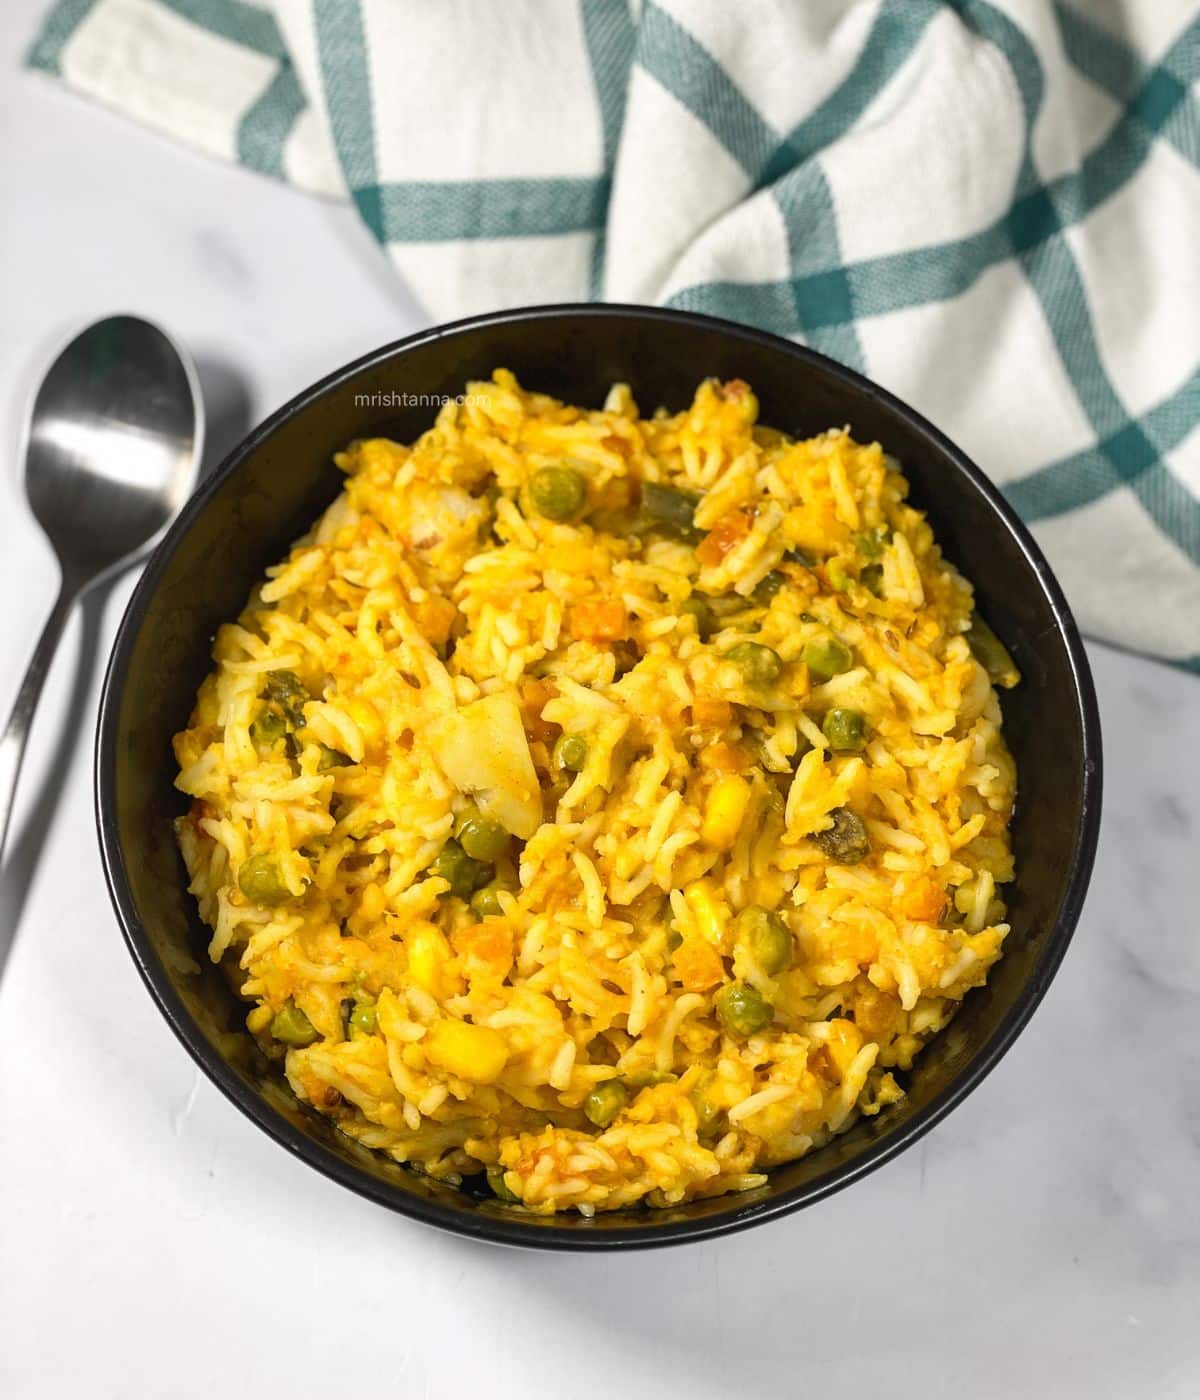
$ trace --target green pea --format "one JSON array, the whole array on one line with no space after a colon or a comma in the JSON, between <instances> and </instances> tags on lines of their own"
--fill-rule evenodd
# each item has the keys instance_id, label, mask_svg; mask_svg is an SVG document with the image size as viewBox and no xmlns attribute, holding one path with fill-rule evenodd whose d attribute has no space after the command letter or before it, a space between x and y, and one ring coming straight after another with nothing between
<instances>
[{"instance_id":1,"label":"green pea","mask_svg":"<svg viewBox=\"0 0 1200 1400\"><path fill-rule=\"evenodd\" d=\"M828 857L844 864L857 864L868 854L870 847L869 838L863 821L847 807L837 807L830 812L831 824L827 829L813 833L810 838Z\"/></svg>"},{"instance_id":2,"label":"green pea","mask_svg":"<svg viewBox=\"0 0 1200 1400\"><path fill-rule=\"evenodd\" d=\"M703 1077L694 1085L689 1094L689 1098L696 1112L698 1135L705 1136L711 1133L721 1112L712 1102L708 1095L713 1078L711 1074Z\"/></svg>"},{"instance_id":3,"label":"green pea","mask_svg":"<svg viewBox=\"0 0 1200 1400\"><path fill-rule=\"evenodd\" d=\"M867 726L864 716L857 710L839 707L829 710L824 717L822 728L833 749L840 751L860 751L866 746Z\"/></svg>"},{"instance_id":4,"label":"green pea","mask_svg":"<svg viewBox=\"0 0 1200 1400\"><path fill-rule=\"evenodd\" d=\"M737 666L741 672L746 685L752 687L764 687L772 684L779 679L783 668L782 658L771 647L749 641L737 644L724 654L724 658Z\"/></svg>"},{"instance_id":5,"label":"green pea","mask_svg":"<svg viewBox=\"0 0 1200 1400\"><path fill-rule=\"evenodd\" d=\"M966 635L973 654L986 671L992 682L1006 688L1011 688L1019 682L1020 674L1008 651L993 630L976 612L972 618L970 627Z\"/></svg>"},{"instance_id":6,"label":"green pea","mask_svg":"<svg viewBox=\"0 0 1200 1400\"><path fill-rule=\"evenodd\" d=\"M791 965L793 954L793 937L789 928L778 915L759 905L753 905L740 912L734 922L734 932L739 941L743 944L758 967L768 976L774 976Z\"/></svg>"},{"instance_id":7,"label":"green pea","mask_svg":"<svg viewBox=\"0 0 1200 1400\"><path fill-rule=\"evenodd\" d=\"M268 748L274 745L287 732L287 723L281 711L269 706L264 706L251 723L249 731L252 741L259 747Z\"/></svg>"},{"instance_id":8,"label":"green pea","mask_svg":"<svg viewBox=\"0 0 1200 1400\"><path fill-rule=\"evenodd\" d=\"M642 484L641 510L643 521L651 528L655 528L684 539L698 538L699 534L693 523L694 514L700 500L699 495L661 483L647 481Z\"/></svg>"},{"instance_id":9,"label":"green pea","mask_svg":"<svg viewBox=\"0 0 1200 1400\"><path fill-rule=\"evenodd\" d=\"M320 754L317 764L317 772L322 773L334 768L353 765L353 761L350 757L343 753L325 745L320 745Z\"/></svg>"},{"instance_id":10,"label":"green pea","mask_svg":"<svg viewBox=\"0 0 1200 1400\"><path fill-rule=\"evenodd\" d=\"M716 629L716 619L712 607L702 595L693 594L680 605L680 615L693 617L697 634L701 640L706 640Z\"/></svg>"},{"instance_id":11,"label":"green pea","mask_svg":"<svg viewBox=\"0 0 1200 1400\"><path fill-rule=\"evenodd\" d=\"M499 880L492 880L478 888L471 896L470 905L473 912L480 918L503 915L504 911L499 896L502 891L509 889L509 885Z\"/></svg>"},{"instance_id":12,"label":"green pea","mask_svg":"<svg viewBox=\"0 0 1200 1400\"><path fill-rule=\"evenodd\" d=\"M585 766L588 753L588 742L581 734L562 734L555 743L552 753L552 762L555 768L564 771L578 772Z\"/></svg>"},{"instance_id":13,"label":"green pea","mask_svg":"<svg viewBox=\"0 0 1200 1400\"><path fill-rule=\"evenodd\" d=\"M533 508L543 517L560 522L570 521L580 514L586 499L586 484L582 475L572 468L563 466L546 466L535 472L528 482L528 496Z\"/></svg>"},{"instance_id":14,"label":"green pea","mask_svg":"<svg viewBox=\"0 0 1200 1400\"><path fill-rule=\"evenodd\" d=\"M595 1125L602 1128L608 1127L628 1101L628 1090L620 1080L611 1079L599 1084L587 1095L583 1107L584 1115Z\"/></svg>"},{"instance_id":15,"label":"green pea","mask_svg":"<svg viewBox=\"0 0 1200 1400\"><path fill-rule=\"evenodd\" d=\"M496 1165L487 1168L486 1174L487 1182L493 1193L500 1200L510 1204L519 1203L520 1199L507 1185L505 1179L505 1170L502 1166Z\"/></svg>"},{"instance_id":16,"label":"green pea","mask_svg":"<svg viewBox=\"0 0 1200 1400\"><path fill-rule=\"evenodd\" d=\"M458 841L451 839L446 843L430 868L430 873L448 881L450 887L447 893L465 900L491 877L490 867L468 856Z\"/></svg>"},{"instance_id":17,"label":"green pea","mask_svg":"<svg viewBox=\"0 0 1200 1400\"><path fill-rule=\"evenodd\" d=\"M820 681L824 681L851 669L853 659L850 649L838 639L833 637L812 639L804 647L803 658L808 667L810 674Z\"/></svg>"},{"instance_id":18,"label":"green pea","mask_svg":"<svg viewBox=\"0 0 1200 1400\"><path fill-rule=\"evenodd\" d=\"M273 1018L270 1025L270 1034L274 1039L292 1047L301 1048L309 1045L318 1039L319 1035L306 1014L290 999Z\"/></svg>"},{"instance_id":19,"label":"green pea","mask_svg":"<svg viewBox=\"0 0 1200 1400\"><path fill-rule=\"evenodd\" d=\"M509 847L510 835L500 823L475 811L464 819L460 826L457 839L467 855L477 860L491 862L502 856Z\"/></svg>"},{"instance_id":20,"label":"green pea","mask_svg":"<svg viewBox=\"0 0 1200 1400\"><path fill-rule=\"evenodd\" d=\"M773 1017L773 1008L754 987L736 981L723 987L714 1000L714 1006L718 1020L732 1034L743 1038L754 1034L769 1025Z\"/></svg>"},{"instance_id":21,"label":"green pea","mask_svg":"<svg viewBox=\"0 0 1200 1400\"><path fill-rule=\"evenodd\" d=\"M374 1034L377 1029L377 1009L375 1004L371 1003L359 1002L349 1016L349 1026L351 1030L365 1035Z\"/></svg>"},{"instance_id":22,"label":"green pea","mask_svg":"<svg viewBox=\"0 0 1200 1400\"><path fill-rule=\"evenodd\" d=\"M238 870L238 885L245 897L260 906L271 907L281 905L293 897L281 874L277 860L268 855L258 854L243 861Z\"/></svg>"}]
</instances>

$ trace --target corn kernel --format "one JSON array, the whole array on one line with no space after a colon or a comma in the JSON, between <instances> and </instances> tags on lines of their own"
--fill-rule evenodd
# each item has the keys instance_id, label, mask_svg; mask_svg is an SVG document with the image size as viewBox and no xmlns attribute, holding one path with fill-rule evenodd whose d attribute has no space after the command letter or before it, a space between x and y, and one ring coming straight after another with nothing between
<instances>
[{"instance_id":1,"label":"corn kernel","mask_svg":"<svg viewBox=\"0 0 1200 1400\"><path fill-rule=\"evenodd\" d=\"M442 964L450 958L450 949L444 936L439 929L431 925L417 927L408 943L408 970L410 978L416 985L435 997L440 994Z\"/></svg>"},{"instance_id":2,"label":"corn kernel","mask_svg":"<svg viewBox=\"0 0 1200 1400\"><path fill-rule=\"evenodd\" d=\"M723 925L721 915L708 882L700 879L688 885L684 892L685 901L692 913L699 931L707 940L715 945L719 945L722 937Z\"/></svg>"},{"instance_id":3,"label":"corn kernel","mask_svg":"<svg viewBox=\"0 0 1200 1400\"><path fill-rule=\"evenodd\" d=\"M490 1028L454 1020L441 1020L433 1026L423 1042L428 1060L451 1074L477 1084L493 1083L503 1070L508 1058L507 1046L502 1036Z\"/></svg>"},{"instance_id":4,"label":"corn kernel","mask_svg":"<svg viewBox=\"0 0 1200 1400\"><path fill-rule=\"evenodd\" d=\"M716 782L708 794L701 836L706 845L719 849L728 849L736 838L750 801L751 791L750 784L740 777L731 775L723 777Z\"/></svg>"},{"instance_id":5,"label":"corn kernel","mask_svg":"<svg viewBox=\"0 0 1200 1400\"><path fill-rule=\"evenodd\" d=\"M826 1047L835 1065L840 1076L844 1076L862 1046L862 1035L854 1023L844 1018L835 1018L829 1025L829 1033Z\"/></svg>"}]
</instances>

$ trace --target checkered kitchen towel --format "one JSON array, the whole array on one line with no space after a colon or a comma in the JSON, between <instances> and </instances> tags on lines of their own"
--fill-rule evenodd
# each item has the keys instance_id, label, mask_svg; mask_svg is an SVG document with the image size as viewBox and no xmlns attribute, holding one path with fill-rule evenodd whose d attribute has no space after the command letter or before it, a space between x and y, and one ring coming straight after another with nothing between
<instances>
[{"instance_id":1,"label":"checkered kitchen towel","mask_svg":"<svg viewBox=\"0 0 1200 1400\"><path fill-rule=\"evenodd\" d=\"M1200 669L1200 13L1194 0L544 0L58 0L31 54L32 65L195 146L326 195L348 197L432 315L440 319L503 305L589 298L657 302L736 318L806 342L890 387L954 436L994 477L1037 532L1087 632Z\"/></svg>"}]
</instances>

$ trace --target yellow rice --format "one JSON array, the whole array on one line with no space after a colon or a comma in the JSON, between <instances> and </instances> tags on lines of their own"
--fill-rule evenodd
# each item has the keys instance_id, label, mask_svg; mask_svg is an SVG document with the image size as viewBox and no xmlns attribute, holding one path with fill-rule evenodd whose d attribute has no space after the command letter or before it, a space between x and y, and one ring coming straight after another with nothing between
<instances>
[{"instance_id":1,"label":"yellow rice","mask_svg":"<svg viewBox=\"0 0 1200 1400\"><path fill-rule=\"evenodd\" d=\"M758 425L748 386L704 381L686 412L642 418L627 386L616 386L599 412L525 391L503 370L446 407L415 445L360 440L338 457L345 490L214 640L214 668L176 745L180 789L194 800L177 833L211 946L251 1008L246 1021L300 1096L358 1141L450 1183L485 1171L496 1194L538 1212L665 1204L758 1186L765 1169L819 1148L832 1135L902 1097L903 1073L999 956L1007 928L997 886L1013 877L1008 833L1015 779L991 679L970 648L972 588L942 557L895 461L837 428L800 443ZM431 868L475 804L520 836L498 868L493 912L481 918ZM791 965L771 976L737 935L736 914L751 904L777 911L792 935ZM560 524L529 508L531 474L564 462L587 482L585 510ZM648 530L634 514L643 482L662 482L698 495L692 531ZM716 1014L721 990L734 981L758 995L774 1019L753 1033L734 1033ZM833 858L819 841L841 808L861 819L870 850L855 864ZM778 680L755 683L725 654L747 640L773 649L783 663ZM835 706L865 717L865 747L834 752L822 723ZM850 650L849 668L826 679L809 671L810 644L834 638ZM280 888L266 905L243 894L238 871L264 856ZM587 740L580 771L555 767L554 743L563 734ZM602 1127L587 1112L605 1081L623 1107ZM713 599L717 629L702 639L685 600ZM280 707L278 675L291 672L303 693ZM309 1033L282 1045L273 1033L296 1016Z\"/></svg>"}]
</instances>

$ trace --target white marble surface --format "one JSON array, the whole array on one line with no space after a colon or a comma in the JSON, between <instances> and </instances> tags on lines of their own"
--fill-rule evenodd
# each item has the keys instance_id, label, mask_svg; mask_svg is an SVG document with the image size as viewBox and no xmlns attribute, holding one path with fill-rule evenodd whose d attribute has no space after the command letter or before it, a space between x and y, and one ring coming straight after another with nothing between
<instances>
[{"instance_id":1,"label":"white marble surface","mask_svg":"<svg viewBox=\"0 0 1200 1400\"><path fill-rule=\"evenodd\" d=\"M105 896L91 819L90 745L100 666L130 587L126 579L71 626L38 718L8 876L3 918L19 914L18 934L0 984L0 1393L11 1400L392 1395L402 1397L644 1397L836 1394L1173 1400L1200 1396L1200 808L1183 787L1200 777L1200 681L1093 646L1107 746L1106 813L1097 875L1076 941L1042 1009L1007 1059L965 1105L905 1157L834 1199L774 1225L711 1244L607 1260L525 1254L469 1244L398 1219L325 1181L272 1145L197 1073L141 989ZM0 599L0 673L0 709L5 709L56 583L52 558L22 512L14 451L25 388L38 356L71 324L122 307L160 317L200 354L221 419L262 415L326 369L420 324L420 317L350 213L180 151L14 67L43 0L8 0L0 14L0 443Z\"/></svg>"}]
</instances>

